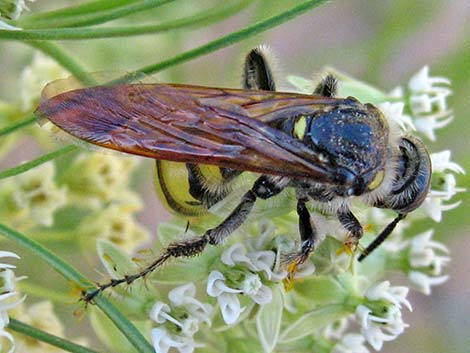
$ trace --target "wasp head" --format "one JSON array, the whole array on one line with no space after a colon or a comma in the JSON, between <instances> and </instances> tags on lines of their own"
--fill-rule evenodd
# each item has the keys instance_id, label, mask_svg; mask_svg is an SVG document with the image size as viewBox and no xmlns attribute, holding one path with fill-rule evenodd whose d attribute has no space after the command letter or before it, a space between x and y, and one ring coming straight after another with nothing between
<instances>
[{"instance_id":1,"label":"wasp head","mask_svg":"<svg viewBox=\"0 0 470 353\"><path fill-rule=\"evenodd\" d=\"M394 170L394 175L389 192L384 195L373 205L380 208L386 208L391 209L401 214L406 214L418 208L423 202L430 188L431 170L431 164L429 155L424 145L418 138L411 136L404 136L399 139L398 144L399 152L397 160L397 164Z\"/></svg>"}]
</instances>

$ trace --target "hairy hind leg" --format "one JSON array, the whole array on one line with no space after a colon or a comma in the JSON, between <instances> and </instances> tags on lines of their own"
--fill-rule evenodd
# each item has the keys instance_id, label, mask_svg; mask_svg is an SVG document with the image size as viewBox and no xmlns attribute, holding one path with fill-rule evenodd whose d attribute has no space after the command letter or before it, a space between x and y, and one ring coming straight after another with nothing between
<instances>
[{"instance_id":1,"label":"hairy hind leg","mask_svg":"<svg viewBox=\"0 0 470 353\"><path fill-rule=\"evenodd\" d=\"M213 245L218 245L243 224L251 211L257 198L267 199L277 194L282 191L283 187L273 182L269 177L261 176L254 184L251 190L245 193L237 207L233 210L231 214L215 228L207 230L203 235L185 240L175 242L170 244L156 260L139 272L131 275L127 275L119 279L111 279L108 283L97 284L96 289L82 292L82 300L89 303L100 293L108 289L125 283L130 284L139 278L143 278L158 268L171 258L190 257L200 254L208 244Z\"/></svg>"}]
</instances>

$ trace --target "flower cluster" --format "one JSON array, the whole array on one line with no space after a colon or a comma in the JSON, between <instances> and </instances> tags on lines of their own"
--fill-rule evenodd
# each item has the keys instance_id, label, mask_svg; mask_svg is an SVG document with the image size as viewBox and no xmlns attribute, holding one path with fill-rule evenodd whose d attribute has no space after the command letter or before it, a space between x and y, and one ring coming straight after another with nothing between
<instances>
[{"instance_id":1,"label":"flower cluster","mask_svg":"<svg viewBox=\"0 0 470 353\"><path fill-rule=\"evenodd\" d=\"M168 293L169 304L159 301L154 304L150 312L150 319L159 326L151 330L151 337L156 353L166 353L172 348L182 353L188 353L193 352L194 348L202 346L194 341L194 336L199 330L199 325L203 323L210 327L211 325L212 306L206 303L202 303L195 298L196 292L196 288L193 283L189 283L182 286L176 287Z\"/></svg>"},{"instance_id":2,"label":"flower cluster","mask_svg":"<svg viewBox=\"0 0 470 353\"><path fill-rule=\"evenodd\" d=\"M242 295L250 299L257 304L262 305L270 302L272 298L272 293L269 287L263 283L261 273L264 273L264 277L268 280L274 280L279 279L279 276L271 271L274 266L276 254L272 251L259 251L247 252L242 244L235 244L223 252L221 258L221 262L228 266L224 268L223 273L218 270L212 270L209 275L207 283L207 294L212 297L216 298L222 314L223 319L227 324L232 325L239 319L240 315L245 309L241 307L239 296Z\"/></svg>"},{"instance_id":3,"label":"flower cluster","mask_svg":"<svg viewBox=\"0 0 470 353\"><path fill-rule=\"evenodd\" d=\"M402 318L401 309L403 305L411 311L411 305L406 298L409 288L397 286L390 286L390 281L384 281L373 286L367 289L365 296L367 303L359 305L356 310L356 318L361 327L361 332L366 341L376 350L381 350L384 341L391 341L401 334L408 325L403 322Z\"/></svg>"}]
</instances>

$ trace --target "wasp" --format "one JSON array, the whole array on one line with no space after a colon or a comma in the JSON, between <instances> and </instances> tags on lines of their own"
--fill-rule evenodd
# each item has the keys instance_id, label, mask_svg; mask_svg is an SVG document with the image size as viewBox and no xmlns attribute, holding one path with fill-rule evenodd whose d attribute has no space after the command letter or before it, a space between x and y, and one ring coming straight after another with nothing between
<instances>
[{"instance_id":1,"label":"wasp","mask_svg":"<svg viewBox=\"0 0 470 353\"><path fill-rule=\"evenodd\" d=\"M243 70L243 89L214 88L181 84L165 84L129 83L81 88L56 95L42 101L35 113L40 119L45 119L72 136L101 147L155 159L160 193L169 208L183 215L192 216L202 212L227 196L231 182L247 170L260 175L234 209L219 225L199 236L170 244L155 261L138 273L98 285L92 292L84 292L84 300L89 303L100 292L123 283L130 283L147 275L171 258L190 257L201 253L207 246L220 244L245 222L257 199L268 199L288 188L295 189L299 222L300 246L297 252L289 256L289 272L308 259L318 242L316 229L307 206L309 202L336 216L347 232L345 246L352 254L363 234L363 227L350 209L351 200L359 199L368 206L394 210L398 215L358 257L360 262L390 235L399 221L422 204L429 190L431 174L430 158L424 144L414 136L400 135L379 109L370 104L363 104L353 97L337 98L337 79L328 74L310 94L277 92L272 67L264 49L258 46L246 55ZM171 175L174 169L180 170L178 176Z\"/></svg>"}]
</instances>

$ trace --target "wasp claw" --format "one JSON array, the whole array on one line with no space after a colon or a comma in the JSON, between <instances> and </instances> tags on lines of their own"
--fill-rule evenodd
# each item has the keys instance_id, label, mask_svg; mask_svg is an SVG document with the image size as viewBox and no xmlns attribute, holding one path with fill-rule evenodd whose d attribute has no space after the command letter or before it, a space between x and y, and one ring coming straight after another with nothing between
<instances>
[{"instance_id":1,"label":"wasp claw","mask_svg":"<svg viewBox=\"0 0 470 353\"><path fill-rule=\"evenodd\" d=\"M344 253L348 254L349 256L353 256L355 251L357 247L357 244L354 244L346 242L341 248L337 250L336 255L339 256L343 254Z\"/></svg>"}]
</instances>

